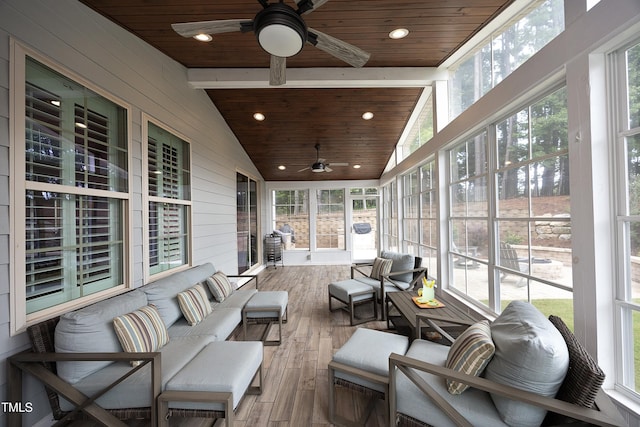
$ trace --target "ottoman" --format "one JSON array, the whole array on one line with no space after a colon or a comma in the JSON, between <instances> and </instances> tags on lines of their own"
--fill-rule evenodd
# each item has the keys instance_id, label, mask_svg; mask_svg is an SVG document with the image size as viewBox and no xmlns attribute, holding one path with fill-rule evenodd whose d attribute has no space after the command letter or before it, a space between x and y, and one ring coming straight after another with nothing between
<instances>
[{"instance_id":1,"label":"ottoman","mask_svg":"<svg viewBox=\"0 0 640 427\"><path fill-rule=\"evenodd\" d=\"M160 427L168 427L168 419L172 414L171 408L178 408L182 410L192 410L195 416L204 416L217 412L223 414L228 427L233 425L234 412L245 394L260 394L262 390L263 378L262 370L263 354L262 342L252 342L220 341L208 344L173 377L167 383L164 390L158 398L158 422ZM255 378L259 378L259 385L251 386Z\"/></svg>"},{"instance_id":2,"label":"ottoman","mask_svg":"<svg viewBox=\"0 0 640 427\"><path fill-rule=\"evenodd\" d=\"M264 345L280 345L282 338L282 322L286 323L288 316L287 312L288 298L288 291L259 291L252 296L243 308L242 313L243 328L245 340L247 336L247 327L249 322L254 323L267 323L267 326L263 334L262 339ZM272 323L278 322L278 340L266 340Z\"/></svg>"},{"instance_id":3,"label":"ottoman","mask_svg":"<svg viewBox=\"0 0 640 427\"><path fill-rule=\"evenodd\" d=\"M354 279L349 279L341 281L330 283L328 287L329 297L329 307L330 311L334 311L338 309L344 309L350 314L350 323L352 326L370 321L377 320L378 315L376 299L376 290L371 286ZM373 317L360 317L356 316L355 311L356 306L369 303L373 304ZM345 305L335 308L332 307L332 298L334 298Z\"/></svg>"},{"instance_id":4,"label":"ottoman","mask_svg":"<svg viewBox=\"0 0 640 427\"><path fill-rule=\"evenodd\" d=\"M381 331L361 328L356 330L349 340L336 352L328 366L329 384L329 420L333 423L349 424L353 422L336 415L336 386L342 386L365 394L371 397L368 407L359 423L363 425L370 414L375 399L384 399L388 411L389 385L388 375L389 371L389 357L391 353L404 355L410 346L408 337Z\"/></svg>"}]
</instances>

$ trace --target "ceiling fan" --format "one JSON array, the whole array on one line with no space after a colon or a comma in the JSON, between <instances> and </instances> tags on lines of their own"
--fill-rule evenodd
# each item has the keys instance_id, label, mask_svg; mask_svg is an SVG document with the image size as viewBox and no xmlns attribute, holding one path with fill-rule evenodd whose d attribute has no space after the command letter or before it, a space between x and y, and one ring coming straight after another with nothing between
<instances>
[{"instance_id":1,"label":"ceiling fan","mask_svg":"<svg viewBox=\"0 0 640 427\"><path fill-rule=\"evenodd\" d=\"M240 19L205 21L172 24L172 28L180 35L184 37L192 37L225 33L238 31L243 32L254 32L260 45L267 53L271 54L270 69L270 85L281 85L286 83L286 58L294 56L301 51L305 43L309 43L321 50L345 62L354 67L361 67L368 61L370 54L357 47L316 30L308 27L301 15L311 12L330 0L294 0L297 6L297 10L282 1L271 3L267 0L257 0L264 8L256 14L253 20L245 19Z\"/></svg>"},{"instance_id":2,"label":"ceiling fan","mask_svg":"<svg viewBox=\"0 0 640 427\"><path fill-rule=\"evenodd\" d=\"M308 170L310 170L315 173L326 172L331 172L334 170L329 167L331 165L335 167L338 166L348 166L348 163L326 163L325 159L319 157L320 144L317 143L315 146L317 152L317 156L316 161L310 166L302 169L297 172L302 172Z\"/></svg>"}]
</instances>

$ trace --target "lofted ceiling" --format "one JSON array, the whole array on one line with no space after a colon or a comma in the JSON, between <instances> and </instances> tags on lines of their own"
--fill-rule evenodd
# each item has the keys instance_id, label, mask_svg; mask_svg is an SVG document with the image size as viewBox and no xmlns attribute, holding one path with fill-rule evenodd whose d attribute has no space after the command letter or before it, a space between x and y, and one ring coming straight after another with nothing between
<instances>
[{"instance_id":1,"label":"lofted ceiling","mask_svg":"<svg viewBox=\"0 0 640 427\"><path fill-rule=\"evenodd\" d=\"M300 53L287 59L287 85L268 86L270 57L259 45L253 33L234 32L214 35L212 41L205 43L178 35L171 27L172 23L213 20L240 19L252 20L262 7L258 0L79 0L147 42L189 69L189 80L193 87L205 90L232 130L266 181L288 181L377 179L381 176L425 85L438 76L437 67L468 39L514 0L331 0L302 17L308 26L367 51L372 56L363 68L355 69L310 44L306 44ZM348 163L348 166L334 166L331 173L314 173L309 169L301 171L316 161L316 144L320 144L320 156L328 163ZM410 32L404 39L393 40L387 35L396 28L407 28ZM362 114L368 111L375 113L372 120L363 120ZM264 114L266 120L256 121L252 115L257 112ZM295 8L294 0L284 1Z\"/></svg>"}]
</instances>

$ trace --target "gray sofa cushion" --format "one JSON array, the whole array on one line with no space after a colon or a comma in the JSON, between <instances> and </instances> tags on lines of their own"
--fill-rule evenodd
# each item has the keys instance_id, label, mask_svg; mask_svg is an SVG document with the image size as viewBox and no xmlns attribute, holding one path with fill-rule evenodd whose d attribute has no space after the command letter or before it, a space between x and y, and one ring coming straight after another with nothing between
<instances>
[{"instance_id":1,"label":"gray sofa cushion","mask_svg":"<svg viewBox=\"0 0 640 427\"><path fill-rule=\"evenodd\" d=\"M215 308L212 312L198 324L194 326L190 326L184 318L180 319L173 324L168 330L169 335L171 339L182 336L192 336L205 335L209 336L216 341L223 341L227 339L233 331L241 322L242 318L241 313L241 309L237 308Z\"/></svg>"},{"instance_id":2,"label":"gray sofa cushion","mask_svg":"<svg viewBox=\"0 0 640 427\"><path fill-rule=\"evenodd\" d=\"M512 301L491 325L491 332L496 351L493 358L485 370L485 377L493 381L554 398L562 383L568 369L569 357L565 341L560 333L546 317L531 304L520 301ZM493 400L504 421L512 426L540 426L546 414L546 410L497 395L492 395Z\"/></svg>"},{"instance_id":3,"label":"gray sofa cushion","mask_svg":"<svg viewBox=\"0 0 640 427\"><path fill-rule=\"evenodd\" d=\"M97 400L98 405L106 409L146 407L151 406L151 372L149 364ZM199 336L197 337L180 337L172 338L169 343L161 349L161 381L163 390L170 379L174 376L194 357L207 345L212 341L213 337ZM118 362L110 365L84 378L73 386L87 395L93 395L129 370L131 366L125 362ZM75 407L61 397L60 402L62 410L68 411Z\"/></svg>"},{"instance_id":4,"label":"gray sofa cushion","mask_svg":"<svg viewBox=\"0 0 640 427\"><path fill-rule=\"evenodd\" d=\"M241 310L244 306L254 294L258 292L255 288L243 288L237 289L233 294L229 296L222 302L213 304L214 309L219 308L236 308Z\"/></svg>"},{"instance_id":5,"label":"gray sofa cushion","mask_svg":"<svg viewBox=\"0 0 640 427\"><path fill-rule=\"evenodd\" d=\"M394 252L386 251L382 251L380 257L393 260L393 264L391 269L391 273L399 271L403 271L412 270L414 267L415 259L413 255ZM395 276L390 276L392 280L396 281L406 282L408 288L408 284L412 281L413 277L413 273L410 272Z\"/></svg>"},{"instance_id":6,"label":"gray sofa cushion","mask_svg":"<svg viewBox=\"0 0 640 427\"><path fill-rule=\"evenodd\" d=\"M508 426L501 419L488 393L471 388L459 395L453 395L448 392L444 378L422 372L418 374L441 396L450 403L471 423L477 427L491 427ZM423 393L402 373L398 372L396 381L397 401L398 412L420 420L430 425L440 427L451 427L456 426L438 406L433 403L430 398ZM424 340L414 340L406 355L410 357L443 367L450 347Z\"/></svg>"},{"instance_id":7,"label":"gray sofa cushion","mask_svg":"<svg viewBox=\"0 0 640 427\"><path fill-rule=\"evenodd\" d=\"M69 313L65 313L61 316L55 332L55 351L60 353L77 352L123 352L113 326L113 318L133 311L147 305L147 299L145 294L137 289L128 292ZM57 362L57 371L59 376L66 381L73 384L113 362L105 361L103 362Z\"/></svg>"},{"instance_id":8,"label":"gray sofa cushion","mask_svg":"<svg viewBox=\"0 0 640 427\"><path fill-rule=\"evenodd\" d=\"M210 343L177 374L166 384L166 390L193 391L232 392L234 410L238 405L263 361L263 347L261 342L249 341L245 342L226 341ZM223 410L223 405L216 402L169 402L169 408L216 410Z\"/></svg>"},{"instance_id":9,"label":"gray sofa cushion","mask_svg":"<svg viewBox=\"0 0 640 427\"><path fill-rule=\"evenodd\" d=\"M199 266L193 267L187 270L175 273L144 286L140 289L147 295L148 303L156 305L166 326L170 327L174 322L183 317L177 298L177 294L195 285L204 281L216 271L215 267L211 263L206 263ZM210 297L210 293L206 294Z\"/></svg>"}]
</instances>

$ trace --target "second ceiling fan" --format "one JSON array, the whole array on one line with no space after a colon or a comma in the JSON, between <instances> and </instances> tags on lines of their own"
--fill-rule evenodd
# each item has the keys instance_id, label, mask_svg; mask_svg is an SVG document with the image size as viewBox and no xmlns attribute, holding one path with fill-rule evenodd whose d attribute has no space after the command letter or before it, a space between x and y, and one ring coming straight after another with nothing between
<instances>
[{"instance_id":1,"label":"second ceiling fan","mask_svg":"<svg viewBox=\"0 0 640 427\"><path fill-rule=\"evenodd\" d=\"M326 163L326 159L320 158L319 156L320 144L316 143L315 147L317 154L316 162L315 162L310 166L302 169L297 172L301 172L309 170L316 173L325 172L330 172L334 171L328 166L348 166L348 163Z\"/></svg>"},{"instance_id":2,"label":"second ceiling fan","mask_svg":"<svg viewBox=\"0 0 640 427\"><path fill-rule=\"evenodd\" d=\"M172 28L183 37L194 37L200 35L211 35L238 31L243 32L254 32L260 45L267 53L271 54L269 85L283 85L286 81L286 58L291 57L299 53L307 42L319 49L345 62L354 67L362 67L368 61L370 54L359 48L348 43L308 27L301 15L311 12L330 0L295 0L297 9L288 5L282 0L276 3L271 3L267 0L257 0L264 8L256 14L253 20L243 19L204 21L172 24Z\"/></svg>"}]
</instances>

